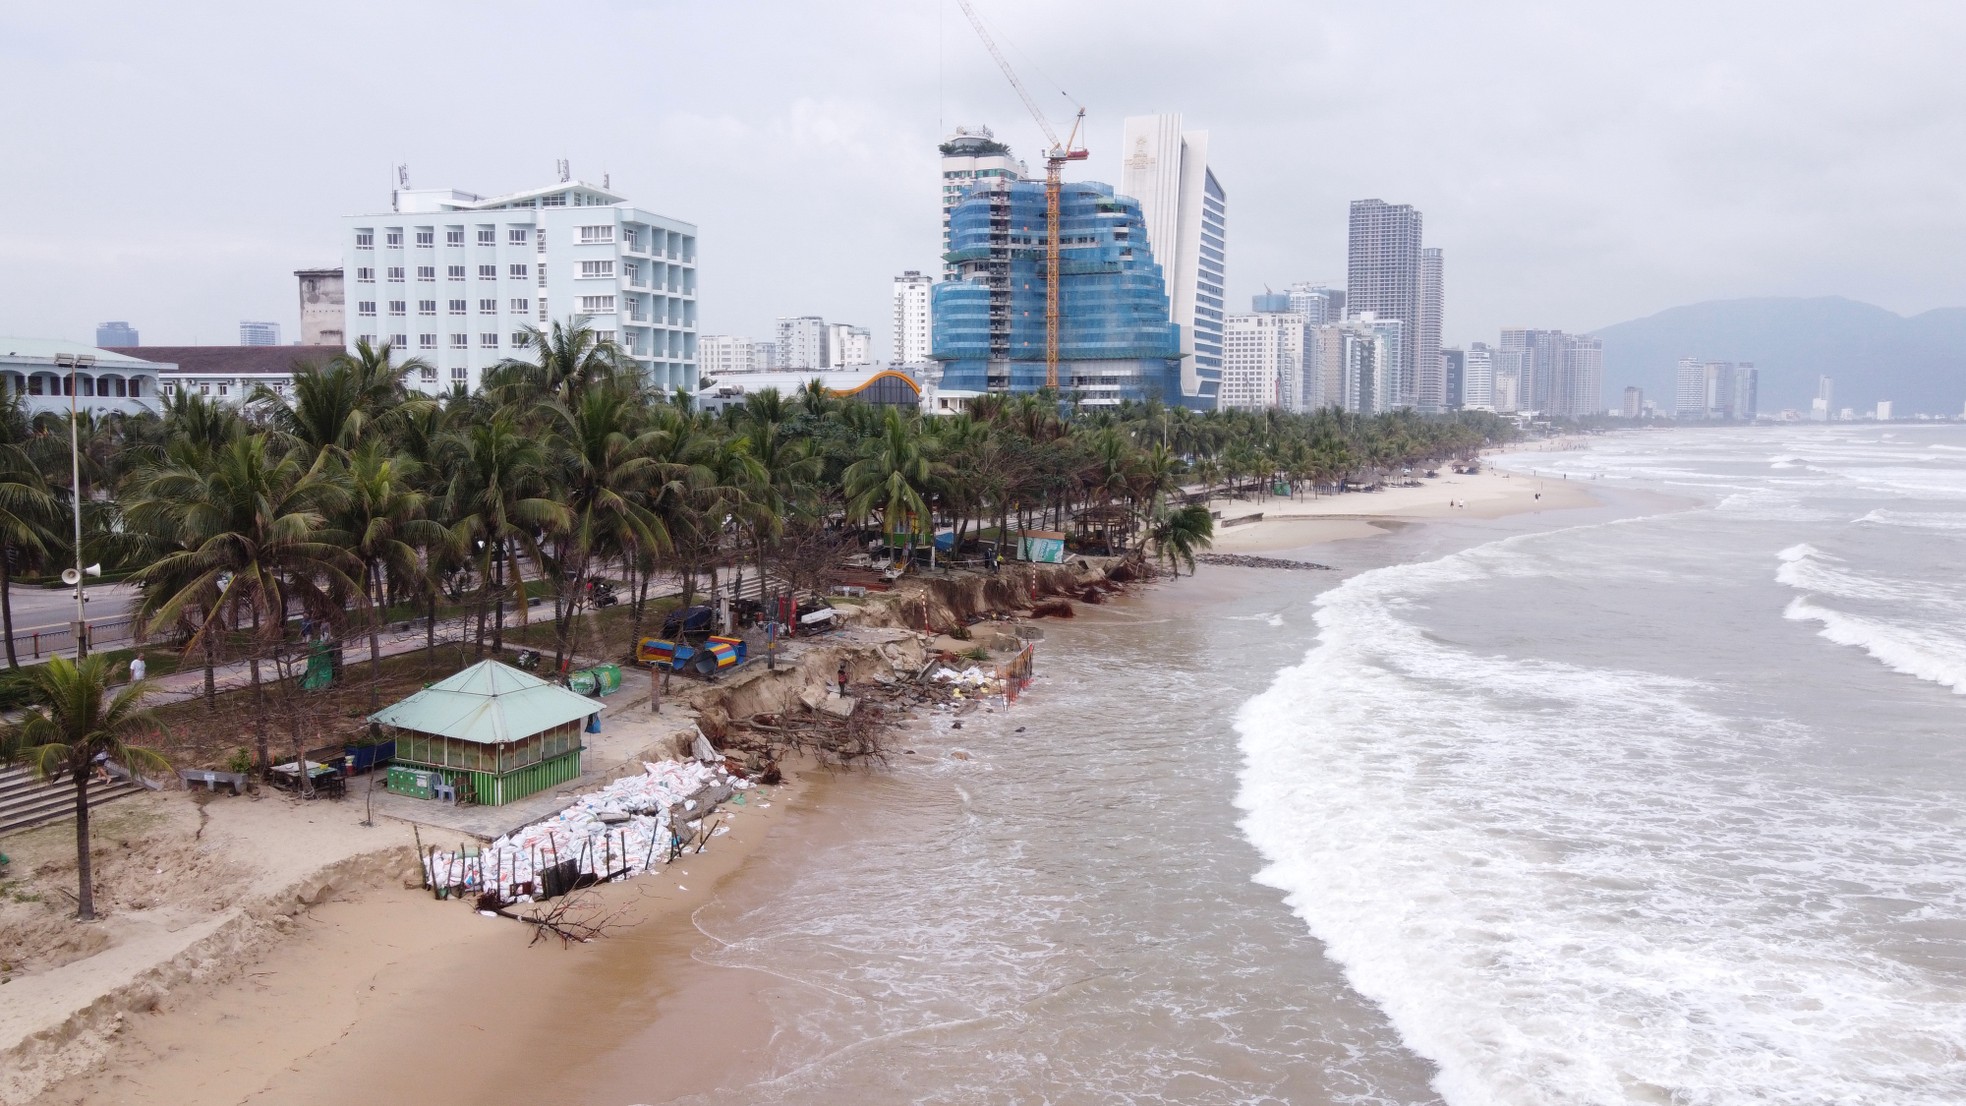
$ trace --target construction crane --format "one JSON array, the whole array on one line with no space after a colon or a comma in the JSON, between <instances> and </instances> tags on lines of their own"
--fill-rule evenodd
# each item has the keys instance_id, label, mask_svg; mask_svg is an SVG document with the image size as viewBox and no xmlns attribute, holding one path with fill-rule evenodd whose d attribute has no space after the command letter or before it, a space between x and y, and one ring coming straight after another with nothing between
<instances>
[{"instance_id":1,"label":"construction crane","mask_svg":"<svg viewBox=\"0 0 1966 1106\"><path fill-rule=\"evenodd\" d=\"M1061 143L1055 131L990 35L968 0L956 0L981 40L1044 133L1049 145L1045 152L1047 217L1046 282L1046 387L1056 390L1058 383L1059 337L1060 323L1059 292L1061 282L1060 259L1060 214L1063 166L1068 161L1087 160L1090 151L1077 143L1086 111L1080 107L1067 140Z\"/></svg>"}]
</instances>

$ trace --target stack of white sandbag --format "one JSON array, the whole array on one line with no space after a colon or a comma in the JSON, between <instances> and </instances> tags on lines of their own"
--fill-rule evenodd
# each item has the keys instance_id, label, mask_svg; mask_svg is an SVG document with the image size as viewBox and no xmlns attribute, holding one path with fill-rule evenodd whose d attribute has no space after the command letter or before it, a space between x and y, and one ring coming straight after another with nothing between
<instances>
[{"instance_id":1,"label":"stack of white sandbag","mask_svg":"<svg viewBox=\"0 0 1966 1106\"><path fill-rule=\"evenodd\" d=\"M423 859L434 887L461 887L473 895L489 887L508 895L515 886L531 884L537 891L543 871L571 861L581 874L624 879L666 862L673 838L691 839L701 828L702 819L735 791L752 785L728 773L721 762L691 761L644 762L642 774L624 777L583 796L558 813L514 831L481 848L466 847L458 851L435 850Z\"/></svg>"}]
</instances>

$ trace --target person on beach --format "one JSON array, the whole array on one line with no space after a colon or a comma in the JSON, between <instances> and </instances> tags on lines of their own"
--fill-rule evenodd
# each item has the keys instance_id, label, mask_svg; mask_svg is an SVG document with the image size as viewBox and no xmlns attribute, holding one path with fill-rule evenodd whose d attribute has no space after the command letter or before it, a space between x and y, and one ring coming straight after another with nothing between
<instances>
[{"instance_id":1,"label":"person on beach","mask_svg":"<svg viewBox=\"0 0 1966 1106\"><path fill-rule=\"evenodd\" d=\"M846 664L843 660L838 666L836 677L840 697L845 698L847 694L848 682L848 672Z\"/></svg>"}]
</instances>

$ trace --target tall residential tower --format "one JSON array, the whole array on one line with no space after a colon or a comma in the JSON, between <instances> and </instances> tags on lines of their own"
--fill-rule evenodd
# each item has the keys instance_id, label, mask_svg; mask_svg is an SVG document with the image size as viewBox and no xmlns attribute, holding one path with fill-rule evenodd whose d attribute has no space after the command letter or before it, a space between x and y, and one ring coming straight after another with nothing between
<instances>
[{"instance_id":1,"label":"tall residential tower","mask_svg":"<svg viewBox=\"0 0 1966 1106\"><path fill-rule=\"evenodd\" d=\"M1400 343L1398 362L1385 373L1383 385L1394 406L1417 403L1418 366L1422 291L1422 214L1410 205L1386 203L1375 198L1353 201L1350 207L1346 310L1351 317L1369 313L1382 321L1401 321L1406 339ZM1438 327L1433 338L1437 352Z\"/></svg>"}]
</instances>

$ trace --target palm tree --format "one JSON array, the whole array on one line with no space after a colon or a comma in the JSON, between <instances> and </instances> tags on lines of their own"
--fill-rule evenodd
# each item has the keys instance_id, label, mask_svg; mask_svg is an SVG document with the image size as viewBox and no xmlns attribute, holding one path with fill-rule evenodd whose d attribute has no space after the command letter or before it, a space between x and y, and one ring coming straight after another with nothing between
<instances>
[{"instance_id":1,"label":"palm tree","mask_svg":"<svg viewBox=\"0 0 1966 1106\"><path fill-rule=\"evenodd\" d=\"M348 538L327 528L330 519L347 508L348 491L323 452L306 468L296 454L275 455L265 435L238 438L210 458L207 468L173 463L138 474L136 497L128 510L133 523L172 542L175 549L136 574L146 588L137 613L144 624L172 626L196 612L199 622L185 649L204 647L209 665L218 629L229 620L235 627L246 616L256 632L248 658L255 695L263 702L260 656L283 638L286 619L296 599L306 614L342 620L344 598L362 594L359 561L347 550ZM256 735L262 769L270 764L263 720Z\"/></svg>"},{"instance_id":2,"label":"palm tree","mask_svg":"<svg viewBox=\"0 0 1966 1106\"><path fill-rule=\"evenodd\" d=\"M171 770L166 760L154 750L134 743L137 738L162 729L157 719L142 703L151 690L150 681L137 681L109 694L112 679L107 656L98 653L76 662L58 655L15 676L27 690L30 706L27 714L0 734L0 756L10 763L26 762L39 780L54 781L66 776L74 787L78 876L77 920L95 920L87 791L98 755L118 762L137 775L157 775Z\"/></svg>"},{"instance_id":3,"label":"palm tree","mask_svg":"<svg viewBox=\"0 0 1966 1106\"><path fill-rule=\"evenodd\" d=\"M0 397L0 634L4 634L8 668L19 666L13 636L11 597L12 577L17 570L36 567L45 562L50 544L59 540L55 528L61 516L60 504L48 489L43 476L24 447L30 431L18 396Z\"/></svg>"},{"instance_id":4,"label":"palm tree","mask_svg":"<svg viewBox=\"0 0 1966 1106\"><path fill-rule=\"evenodd\" d=\"M670 538L661 518L650 509L642 493L662 476L661 468L650 454L662 432L639 429L635 397L621 389L596 387L585 390L568 403L547 406L549 454L554 462L552 481L568 511L568 524L549 536L555 575L555 670L561 669L572 650L573 625L598 561L638 550L658 552L667 547Z\"/></svg>"},{"instance_id":5,"label":"palm tree","mask_svg":"<svg viewBox=\"0 0 1966 1106\"><path fill-rule=\"evenodd\" d=\"M356 448L348 460L344 475L347 488L346 502L337 519L339 529L349 537L349 550L360 563L362 587L368 609L368 634L371 651L371 710L379 709L379 633L392 593L421 578L419 551L447 545L451 536L441 525L425 516L429 497L414 486L415 463L390 453L379 441L368 441Z\"/></svg>"},{"instance_id":6,"label":"palm tree","mask_svg":"<svg viewBox=\"0 0 1966 1106\"><path fill-rule=\"evenodd\" d=\"M550 331L528 326L524 330L527 346L535 351L535 360L505 359L486 375L485 393L501 406L520 407L541 400L567 400L589 387L609 383L626 375L620 350L612 341L603 339L583 321L551 322Z\"/></svg>"},{"instance_id":7,"label":"palm tree","mask_svg":"<svg viewBox=\"0 0 1966 1106\"><path fill-rule=\"evenodd\" d=\"M891 540L898 526L911 515L918 520L926 520L929 515L924 493L929 489L934 468L913 425L892 406L884 411L878 435L863 442L859 459L843 472L848 518L857 522L879 513L884 534ZM910 524L908 544L911 556L917 525Z\"/></svg>"},{"instance_id":8,"label":"palm tree","mask_svg":"<svg viewBox=\"0 0 1966 1106\"><path fill-rule=\"evenodd\" d=\"M485 599L496 600L492 631L492 649L502 649L504 604L509 594L524 617L526 605L522 551L537 565L542 563L536 537L542 530L569 525L571 513L547 481L547 455L540 441L523 430L513 412L501 409L488 419L451 438L446 464L452 475L444 496L443 514L452 519L453 541L461 547L477 549L482 573L479 648L483 650Z\"/></svg>"},{"instance_id":9,"label":"palm tree","mask_svg":"<svg viewBox=\"0 0 1966 1106\"><path fill-rule=\"evenodd\" d=\"M1212 545L1213 520L1205 505L1193 504L1170 511L1164 510L1155 518L1147 539L1155 547L1158 558L1170 565L1178 578L1180 564L1185 563L1192 575L1196 569L1195 553Z\"/></svg>"}]
</instances>

